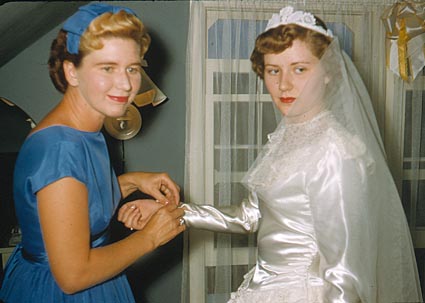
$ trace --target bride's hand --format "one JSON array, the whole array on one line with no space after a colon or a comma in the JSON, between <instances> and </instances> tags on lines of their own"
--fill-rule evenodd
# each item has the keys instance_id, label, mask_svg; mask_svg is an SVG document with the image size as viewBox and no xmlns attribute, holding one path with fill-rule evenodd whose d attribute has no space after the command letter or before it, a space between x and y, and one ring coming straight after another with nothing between
<instances>
[{"instance_id":1,"label":"bride's hand","mask_svg":"<svg viewBox=\"0 0 425 303\"><path fill-rule=\"evenodd\" d=\"M131 201L123 205L119 210L117 219L121 222L128 228L132 230L141 230L155 213L160 209L163 205L154 200L148 199L141 199L137 200Z\"/></svg>"}]
</instances>

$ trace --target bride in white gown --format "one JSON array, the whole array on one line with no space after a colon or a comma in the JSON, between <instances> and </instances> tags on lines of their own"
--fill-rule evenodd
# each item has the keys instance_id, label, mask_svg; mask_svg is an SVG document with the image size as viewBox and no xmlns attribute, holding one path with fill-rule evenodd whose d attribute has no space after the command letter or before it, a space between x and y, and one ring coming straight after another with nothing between
<instances>
[{"instance_id":1,"label":"bride in white gown","mask_svg":"<svg viewBox=\"0 0 425 303\"><path fill-rule=\"evenodd\" d=\"M221 232L258 232L258 255L256 264L245 276L245 280L229 301L233 303L320 302L383 302L422 302L422 298L411 239L399 196L386 163L384 150L369 96L354 66L346 54L341 51L337 41L321 21L309 13L286 7L272 17L265 31L258 37L251 59L254 71L263 79L276 107L284 117L242 182L250 189L250 196L237 208L217 209L208 205L184 204L186 226Z\"/></svg>"}]
</instances>

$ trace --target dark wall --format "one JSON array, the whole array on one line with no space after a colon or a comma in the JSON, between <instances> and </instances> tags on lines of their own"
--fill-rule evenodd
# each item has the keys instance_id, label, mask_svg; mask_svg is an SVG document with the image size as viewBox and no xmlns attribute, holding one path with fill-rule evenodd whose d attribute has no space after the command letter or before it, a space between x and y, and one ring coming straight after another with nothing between
<instances>
[{"instance_id":1,"label":"dark wall","mask_svg":"<svg viewBox=\"0 0 425 303\"><path fill-rule=\"evenodd\" d=\"M127 6L135 10L148 29L152 37L152 45L146 56L149 66L146 71L162 92L168 96L168 101L156 107L148 106L140 108L143 124L140 132L136 137L124 142L112 139L109 142L115 165L119 171L122 167L127 171L166 171L183 189L184 183L185 103L185 67L187 34L189 15L189 1L119 1L119 5ZM61 96L54 88L50 81L46 65L50 44L60 27L56 27L0 69L0 96L8 98L20 107L32 117L36 123L60 100ZM128 269L128 276L138 302L149 303L180 303L182 239L179 237L139 261ZM119 223L115 227L116 235L121 236L128 232ZM13 134L13 128L9 131Z\"/></svg>"}]
</instances>

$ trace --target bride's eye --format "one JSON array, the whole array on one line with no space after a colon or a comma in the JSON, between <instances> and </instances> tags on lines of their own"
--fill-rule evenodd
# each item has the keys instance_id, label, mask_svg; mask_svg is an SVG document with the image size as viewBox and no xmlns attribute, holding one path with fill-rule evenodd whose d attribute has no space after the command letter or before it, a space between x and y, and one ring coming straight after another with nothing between
<instances>
[{"instance_id":1,"label":"bride's eye","mask_svg":"<svg viewBox=\"0 0 425 303\"><path fill-rule=\"evenodd\" d=\"M277 75L279 72L279 70L274 68L270 68L266 69L266 72L270 75Z\"/></svg>"},{"instance_id":2,"label":"bride's eye","mask_svg":"<svg viewBox=\"0 0 425 303\"><path fill-rule=\"evenodd\" d=\"M296 67L295 69L295 73L298 74L300 74L304 73L307 69L304 67Z\"/></svg>"},{"instance_id":3,"label":"bride's eye","mask_svg":"<svg viewBox=\"0 0 425 303\"><path fill-rule=\"evenodd\" d=\"M108 72L108 73L112 71L113 68L110 66L103 66L102 69L103 70L106 72Z\"/></svg>"}]
</instances>

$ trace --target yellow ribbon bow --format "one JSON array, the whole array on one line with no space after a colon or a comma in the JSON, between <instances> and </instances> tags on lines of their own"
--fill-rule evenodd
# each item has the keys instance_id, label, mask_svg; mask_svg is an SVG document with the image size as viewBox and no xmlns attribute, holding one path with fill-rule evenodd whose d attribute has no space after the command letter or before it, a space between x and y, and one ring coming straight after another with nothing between
<instances>
[{"instance_id":1,"label":"yellow ribbon bow","mask_svg":"<svg viewBox=\"0 0 425 303\"><path fill-rule=\"evenodd\" d=\"M409 82L414 80L425 65L425 2L416 2L408 0L399 1L385 10L381 17L384 23L387 35L387 66L404 80Z\"/></svg>"}]
</instances>

